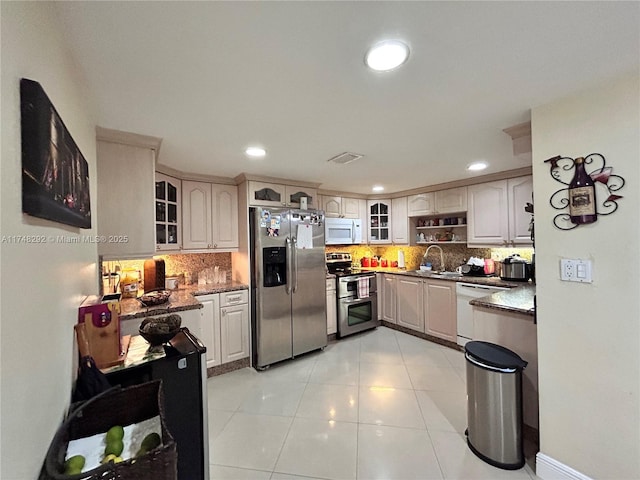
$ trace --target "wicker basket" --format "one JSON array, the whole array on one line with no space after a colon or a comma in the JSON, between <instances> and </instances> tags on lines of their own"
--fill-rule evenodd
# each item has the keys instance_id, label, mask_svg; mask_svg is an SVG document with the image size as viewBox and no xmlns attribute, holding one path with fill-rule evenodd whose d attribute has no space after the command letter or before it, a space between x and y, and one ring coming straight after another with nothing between
<instances>
[{"instance_id":1,"label":"wicker basket","mask_svg":"<svg viewBox=\"0 0 640 480\"><path fill-rule=\"evenodd\" d=\"M56 433L45 458L44 478L50 480L177 480L177 462L176 443L166 427L164 412L164 400L161 381L153 381L126 388L117 387L101 394L82 404L70 414ZM115 464L111 462L77 475L67 475L63 473L65 456L69 441L105 432L114 425L127 425L149 419L159 415L162 431L162 445L139 457Z\"/></svg>"}]
</instances>

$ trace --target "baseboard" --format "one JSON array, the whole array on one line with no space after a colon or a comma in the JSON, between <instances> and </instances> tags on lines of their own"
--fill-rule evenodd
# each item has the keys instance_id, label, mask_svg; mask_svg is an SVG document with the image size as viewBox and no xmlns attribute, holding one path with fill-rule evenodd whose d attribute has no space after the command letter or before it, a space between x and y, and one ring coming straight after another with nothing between
<instances>
[{"instance_id":1,"label":"baseboard","mask_svg":"<svg viewBox=\"0 0 640 480\"><path fill-rule=\"evenodd\" d=\"M536 456L536 476L544 480L592 480L591 478L560 462L540 452Z\"/></svg>"}]
</instances>

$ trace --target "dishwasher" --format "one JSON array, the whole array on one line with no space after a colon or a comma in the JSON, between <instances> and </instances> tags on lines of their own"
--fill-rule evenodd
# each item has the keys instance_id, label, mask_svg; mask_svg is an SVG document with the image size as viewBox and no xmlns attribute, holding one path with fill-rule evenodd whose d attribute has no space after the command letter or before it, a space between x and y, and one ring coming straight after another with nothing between
<instances>
[{"instance_id":1,"label":"dishwasher","mask_svg":"<svg viewBox=\"0 0 640 480\"><path fill-rule=\"evenodd\" d=\"M489 286L460 282L456 283L457 313L457 344L463 346L473 339L473 307L468 303L474 299L487 296L499 291L508 290L508 288Z\"/></svg>"}]
</instances>

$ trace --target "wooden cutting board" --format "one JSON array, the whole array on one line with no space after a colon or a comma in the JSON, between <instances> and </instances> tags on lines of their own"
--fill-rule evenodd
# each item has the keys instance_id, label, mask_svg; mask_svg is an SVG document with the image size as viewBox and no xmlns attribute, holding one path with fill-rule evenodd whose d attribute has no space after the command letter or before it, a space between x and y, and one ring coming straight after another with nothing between
<instances>
[{"instance_id":1,"label":"wooden cutting board","mask_svg":"<svg viewBox=\"0 0 640 480\"><path fill-rule=\"evenodd\" d=\"M102 369L122 363L119 330L119 304L116 302L109 302L105 304L108 310L101 314L94 312L93 313L87 312L84 316L84 328L87 341L91 354L95 361L98 368Z\"/></svg>"}]
</instances>

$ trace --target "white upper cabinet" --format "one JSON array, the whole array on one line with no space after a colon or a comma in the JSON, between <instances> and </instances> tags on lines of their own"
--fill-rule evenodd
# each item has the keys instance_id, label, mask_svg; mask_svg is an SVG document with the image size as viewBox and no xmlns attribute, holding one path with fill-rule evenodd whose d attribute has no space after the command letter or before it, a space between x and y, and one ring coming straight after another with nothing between
<instances>
[{"instance_id":1,"label":"white upper cabinet","mask_svg":"<svg viewBox=\"0 0 640 480\"><path fill-rule=\"evenodd\" d=\"M286 185L253 181L249 181L249 206L263 206L301 208L300 197L307 197L307 208L317 208L318 200L317 189L293 185Z\"/></svg>"},{"instance_id":2,"label":"white upper cabinet","mask_svg":"<svg viewBox=\"0 0 640 480\"><path fill-rule=\"evenodd\" d=\"M211 184L203 182L183 181L182 185L183 195L183 249L207 249L212 247L212 226L211 203Z\"/></svg>"},{"instance_id":3,"label":"white upper cabinet","mask_svg":"<svg viewBox=\"0 0 640 480\"><path fill-rule=\"evenodd\" d=\"M281 207L286 206L286 194L284 185L250 181L249 184L249 204L252 206L264 206Z\"/></svg>"},{"instance_id":4,"label":"white upper cabinet","mask_svg":"<svg viewBox=\"0 0 640 480\"><path fill-rule=\"evenodd\" d=\"M469 207L467 216L468 220L468 244L476 246L491 245L513 246L518 245L530 245L531 241L528 229L531 216L523 210L526 203L532 201L533 184L531 176L527 176L476 185L468 186L468 195Z\"/></svg>"},{"instance_id":5,"label":"white upper cabinet","mask_svg":"<svg viewBox=\"0 0 640 480\"><path fill-rule=\"evenodd\" d=\"M214 249L227 250L238 248L238 204L237 187L232 185L222 185L191 181L182 181L183 225L183 249L210 250Z\"/></svg>"},{"instance_id":6,"label":"white upper cabinet","mask_svg":"<svg viewBox=\"0 0 640 480\"><path fill-rule=\"evenodd\" d=\"M531 214L523 210L527 203L533 203L533 177L530 176L509 179L507 183L509 203L509 239L513 244L524 245L532 245L529 227L531 219Z\"/></svg>"},{"instance_id":7,"label":"white upper cabinet","mask_svg":"<svg viewBox=\"0 0 640 480\"><path fill-rule=\"evenodd\" d=\"M342 215L344 218L359 219L366 219L366 200L362 199L352 198L346 197L342 197Z\"/></svg>"},{"instance_id":8,"label":"white upper cabinet","mask_svg":"<svg viewBox=\"0 0 640 480\"><path fill-rule=\"evenodd\" d=\"M376 243L380 244L391 243L391 200L370 200L367 202L368 210L368 235L370 243Z\"/></svg>"},{"instance_id":9,"label":"white upper cabinet","mask_svg":"<svg viewBox=\"0 0 640 480\"><path fill-rule=\"evenodd\" d=\"M96 203L99 207L97 233L106 240L97 244L98 254L106 259L123 258L140 258L154 255L156 250L155 227L155 150L149 147L130 145L103 140L99 133L97 144L97 177L98 191Z\"/></svg>"},{"instance_id":10,"label":"white upper cabinet","mask_svg":"<svg viewBox=\"0 0 640 480\"><path fill-rule=\"evenodd\" d=\"M467 187L462 187L408 196L408 216L412 217L417 216L426 216L440 214L455 213L467 211L468 206L467 195Z\"/></svg>"},{"instance_id":11,"label":"white upper cabinet","mask_svg":"<svg viewBox=\"0 0 640 480\"><path fill-rule=\"evenodd\" d=\"M238 224L238 198L237 187L233 185L226 185L212 184L212 236L213 248L220 249L229 249L238 248L239 243Z\"/></svg>"},{"instance_id":12,"label":"white upper cabinet","mask_svg":"<svg viewBox=\"0 0 640 480\"><path fill-rule=\"evenodd\" d=\"M326 217L333 217L338 218L342 216L342 197L336 196L323 196L322 198L321 209L324 210Z\"/></svg>"},{"instance_id":13,"label":"white upper cabinet","mask_svg":"<svg viewBox=\"0 0 640 480\"><path fill-rule=\"evenodd\" d=\"M317 208L318 200L317 190L312 188L295 186L285 185L285 191L286 207L301 208L300 199L302 197L307 197L307 208L313 209Z\"/></svg>"},{"instance_id":14,"label":"white upper cabinet","mask_svg":"<svg viewBox=\"0 0 640 480\"><path fill-rule=\"evenodd\" d=\"M508 238L508 220L507 187L506 181L498 181L468 186L468 197L469 209L467 214L468 224L467 238L470 245L489 245L504 244Z\"/></svg>"},{"instance_id":15,"label":"white upper cabinet","mask_svg":"<svg viewBox=\"0 0 640 480\"><path fill-rule=\"evenodd\" d=\"M365 220L367 217L367 202L363 199L335 196L325 196L327 195L321 197L320 209L324 211L326 217L336 217L356 219L361 219Z\"/></svg>"},{"instance_id":16,"label":"white upper cabinet","mask_svg":"<svg viewBox=\"0 0 640 480\"><path fill-rule=\"evenodd\" d=\"M173 177L156 172L155 177L155 211L156 251L162 251L179 250L181 246L181 181Z\"/></svg>"},{"instance_id":17,"label":"white upper cabinet","mask_svg":"<svg viewBox=\"0 0 640 480\"><path fill-rule=\"evenodd\" d=\"M408 196L408 216L422 216L435 214L435 192L426 193Z\"/></svg>"},{"instance_id":18,"label":"white upper cabinet","mask_svg":"<svg viewBox=\"0 0 640 480\"><path fill-rule=\"evenodd\" d=\"M467 187L449 189L435 192L435 213L440 214L463 212L467 211L468 204L467 199Z\"/></svg>"},{"instance_id":19,"label":"white upper cabinet","mask_svg":"<svg viewBox=\"0 0 640 480\"><path fill-rule=\"evenodd\" d=\"M394 244L400 244L405 245L409 244L409 225L407 209L407 197L401 197L392 199L392 240Z\"/></svg>"}]
</instances>

